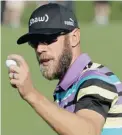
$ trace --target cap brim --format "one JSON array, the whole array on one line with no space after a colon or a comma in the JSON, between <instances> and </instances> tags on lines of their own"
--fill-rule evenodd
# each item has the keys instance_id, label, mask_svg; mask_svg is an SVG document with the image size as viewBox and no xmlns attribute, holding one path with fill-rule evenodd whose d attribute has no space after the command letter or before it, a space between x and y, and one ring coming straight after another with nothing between
<instances>
[{"instance_id":1,"label":"cap brim","mask_svg":"<svg viewBox=\"0 0 122 135\"><path fill-rule=\"evenodd\" d=\"M39 32L27 33L22 36L17 40L17 44L23 44L30 41L30 40L34 38L34 39L39 36L42 35L49 35L58 33L63 31L67 31L69 30L55 29L50 29L48 30L44 31L46 30L41 30L41 32Z\"/></svg>"}]
</instances>

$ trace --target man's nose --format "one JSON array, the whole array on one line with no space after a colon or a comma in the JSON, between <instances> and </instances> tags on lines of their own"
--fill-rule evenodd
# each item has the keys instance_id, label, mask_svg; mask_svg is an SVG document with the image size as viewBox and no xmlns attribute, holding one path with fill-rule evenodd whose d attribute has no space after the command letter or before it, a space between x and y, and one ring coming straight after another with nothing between
<instances>
[{"instance_id":1,"label":"man's nose","mask_svg":"<svg viewBox=\"0 0 122 135\"><path fill-rule=\"evenodd\" d=\"M40 53L48 51L47 50L47 45L43 44L39 44L36 49L37 52Z\"/></svg>"}]
</instances>

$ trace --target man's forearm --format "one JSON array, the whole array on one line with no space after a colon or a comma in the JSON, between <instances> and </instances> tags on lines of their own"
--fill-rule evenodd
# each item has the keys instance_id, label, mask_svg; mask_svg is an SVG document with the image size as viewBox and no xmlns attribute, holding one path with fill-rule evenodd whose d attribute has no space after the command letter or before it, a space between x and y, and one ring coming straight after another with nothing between
<instances>
[{"instance_id":1,"label":"man's forearm","mask_svg":"<svg viewBox=\"0 0 122 135\"><path fill-rule=\"evenodd\" d=\"M43 96L37 92L30 94L26 99L26 100L35 110L54 130L59 134L62 135L96 135L94 126L93 125L91 121L85 118L79 116L75 114L69 112L65 110L60 108L53 103L51 102Z\"/></svg>"}]
</instances>

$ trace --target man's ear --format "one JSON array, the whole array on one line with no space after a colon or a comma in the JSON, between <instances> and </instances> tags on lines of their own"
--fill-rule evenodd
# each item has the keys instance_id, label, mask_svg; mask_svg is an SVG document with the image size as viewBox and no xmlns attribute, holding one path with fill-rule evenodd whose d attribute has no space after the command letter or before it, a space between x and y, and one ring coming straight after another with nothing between
<instances>
[{"instance_id":1,"label":"man's ear","mask_svg":"<svg viewBox=\"0 0 122 135\"><path fill-rule=\"evenodd\" d=\"M80 29L74 29L70 34L70 42L72 47L76 47L80 42Z\"/></svg>"}]
</instances>

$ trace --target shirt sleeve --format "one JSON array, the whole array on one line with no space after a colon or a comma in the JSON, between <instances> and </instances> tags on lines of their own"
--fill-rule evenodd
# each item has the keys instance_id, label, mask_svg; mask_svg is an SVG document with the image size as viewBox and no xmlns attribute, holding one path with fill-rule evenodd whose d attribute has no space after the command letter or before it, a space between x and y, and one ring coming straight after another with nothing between
<instances>
[{"instance_id":1,"label":"shirt sleeve","mask_svg":"<svg viewBox=\"0 0 122 135\"><path fill-rule=\"evenodd\" d=\"M105 118L106 118L109 110L113 104L117 101L118 97L117 89L116 89L115 85L109 83L105 81L98 79L88 79L90 80L86 80L79 88L77 94L77 100L75 110L76 113L78 110L85 109L93 110L97 112L103 116Z\"/></svg>"}]
</instances>

